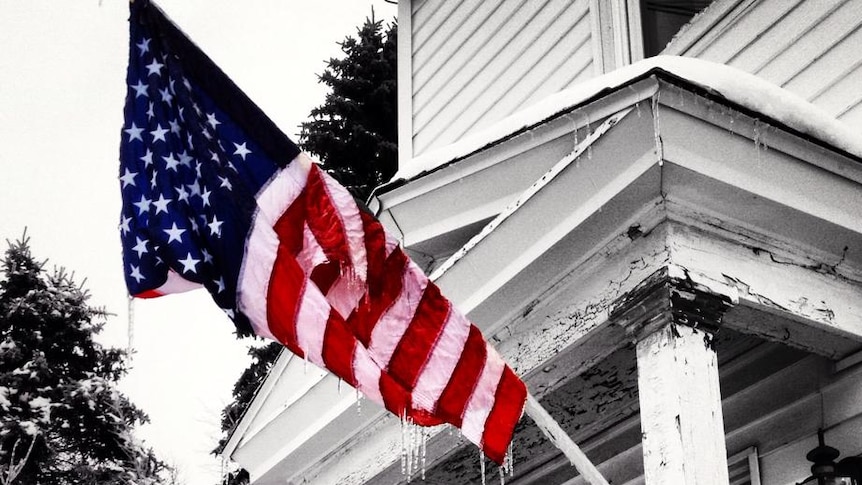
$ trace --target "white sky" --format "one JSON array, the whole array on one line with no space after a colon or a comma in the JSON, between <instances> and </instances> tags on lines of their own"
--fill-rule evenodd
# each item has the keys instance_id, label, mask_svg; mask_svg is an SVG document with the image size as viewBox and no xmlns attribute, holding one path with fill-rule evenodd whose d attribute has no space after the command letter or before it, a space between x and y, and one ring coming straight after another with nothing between
<instances>
[{"instance_id":1,"label":"white sky","mask_svg":"<svg viewBox=\"0 0 862 485\"><path fill-rule=\"evenodd\" d=\"M86 277L93 304L116 314L109 322L101 339L114 346L126 346L128 316L117 224L120 207L117 162L122 120L128 35L126 2L115 0L59 1L39 0L0 0L0 240L19 238L26 227L35 256L75 271L79 280ZM133 369L122 388L151 417L152 423L138 432L162 457L179 468L181 479L189 485L217 484L221 466L209 453L219 439L219 411L229 402L232 385L247 363L246 348L249 341L235 341L231 324L202 291L135 303ZM336 42L351 34L370 14L373 3L377 19L393 20L397 7L382 0L164 0L158 2L182 29L292 138L312 107L322 103L326 89L316 82L327 58L341 54Z\"/></svg>"}]
</instances>

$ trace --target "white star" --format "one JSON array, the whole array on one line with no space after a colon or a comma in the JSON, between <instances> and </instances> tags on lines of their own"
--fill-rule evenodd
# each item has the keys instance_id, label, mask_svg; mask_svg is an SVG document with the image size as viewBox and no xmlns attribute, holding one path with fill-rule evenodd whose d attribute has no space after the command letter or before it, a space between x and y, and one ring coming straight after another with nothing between
<instances>
[{"instance_id":1,"label":"white star","mask_svg":"<svg viewBox=\"0 0 862 485\"><path fill-rule=\"evenodd\" d=\"M151 186L154 190L158 185L158 176L159 172L157 171L153 171L153 172L150 183L151 183Z\"/></svg>"},{"instance_id":2,"label":"white star","mask_svg":"<svg viewBox=\"0 0 862 485\"><path fill-rule=\"evenodd\" d=\"M175 241L182 243L182 234L187 230L178 228L174 221L171 228L162 230L169 236L168 243Z\"/></svg>"},{"instance_id":3,"label":"white star","mask_svg":"<svg viewBox=\"0 0 862 485\"><path fill-rule=\"evenodd\" d=\"M126 235L130 230L129 222L130 223L132 219L133 218L129 217L122 216L120 224L120 228L122 232L123 235Z\"/></svg>"},{"instance_id":4,"label":"white star","mask_svg":"<svg viewBox=\"0 0 862 485\"><path fill-rule=\"evenodd\" d=\"M170 126L170 131L176 135L179 136L180 132L180 125L178 121L176 120L172 120L168 122Z\"/></svg>"},{"instance_id":5,"label":"white star","mask_svg":"<svg viewBox=\"0 0 862 485\"><path fill-rule=\"evenodd\" d=\"M183 84L186 89L186 90L191 91L191 85L188 80L187 78L183 77L182 80Z\"/></svg>"},{"instance_id":6,"label":"white star","mask_svg":"<svg viewBox=\"0 0 862 485\"><path fill-rule=\"evenodd\" d=\"M146 113L148 117L148 120L152 119L154 116L154 103L152 102L150 102L148 106L148 110Z\"/></svg>"},{"instance_id":7,"label":"white star","mask_svg":"<svg viewBox=\"0 0 862 485\"><path fill-rule=\"evenodd\" d=\"M190 217L189 220L193 232L198 233L199 233L199 227L197 222L194 217Z\"/></svg>"},{"instance_id":8,"label":"white star","mask_svg":"<svg viewBox=\"0 0 862 485\"><path fill-rule=\"evenodd\" d=\"M193 196L200 196L201 194L201 188L199 182L199 180L195 180L193 184L188 184L187 186L190 190L190 195Z\"/></svg>"},{"instance_id":9,"label":"white star","mask_svg":"<svg viewBox=\"0 0 862 485\"><path fill-rule=\"evenodd\" d=\"M142 195L140 201L133 204L138 207L138 214L139 216L148 211L151 203L151 200Z\"/></svg>"},{"instance_id":10,"label":"white star","mask_svg":"<svg viewBox=\"0 0 862 485\"><path fill-rule=\"evenodd\" d=\"M164 88L166 89L160 89L159 92L161 96L161 100L170 105L171 101L172 101L173 95L170 93L168 88Z\"/></svg>"},{"instance_id":11,"label":"white star","mask_svg":"<svg viewBox=\"0 0 862 485\"><path fill-rule=\"evenodd\" d=\"M219 163L220 161L218 154L214 151L210 150L211 156L211 161Z\"/></svg>"},{"instance_id":12,"label":"white star","mask_svg":"<svg viewBox=\"0 0 862 485\"><path fill-rule=\"evenodd\" d=\"M216 119L215 114L216 113L208 113L207 116L207 122L214 130L217 126L218 125L222 123Z\"/></svg>"},{"instance_id":13,"label":"white star","mask_svg":"<svg viewBox=\"0 0 862 485\"><path fill-rule=\"evenodd\" d=\"M183 265L183 272L187 272L196 273L196 266L200 261L200 260L193 258L189 252L186 259L177 261Z\"/></svg>"},{"instance_id":14,"label":"white star","mask_svg":"<svg viewBox=\"0 0 862 485\"><path fill-rule=\"evenodd\" d=\"M139 159L145 163L145 167L149 167L153 162L152 159L152 155L153 155L150 149L147 149L147 153Z\"/></svg>"},{"instance_id":15,"label":"white star","mask_svg":"<svg viewBox=\"0 0 862 485\"><path fill-rule=\"evenodd\" d=\"M129 185L135 186L136 184L134 178L137 172L132 172L127 168L125 168L125 174L119 178L122 183L122 188L126 188Z\"/></svg>"},{"instance_id":16,"label":"white star","mask_svg":"<svg viewBox=\"0 0 862 485\"><path fill-rule=\"evenodd\" d=\"M232 169L235 173L238 173L238 171L232 162L228 161L227 160L227 164L228 168Z\"/></svg>"},{"instance_id":17,"label":"white star","mask_svg":"<svg viewBox=\"0 0 862 485\"><path fill-rule=\"evenodd\" d=\"M170 79L169 82L169 90L171 94L176 94L175 87L175 81L174 79Z\"/></svg>"},{"instance_id":18,"label":"white star","mask_svg":"<svg viewBox=\"0 0 862 485\"><path fill-rule=\"evenodd\" d=\"M206 207L210 205L209 196L210 198L211 193L212 192L204 187L203 188L203 192L202 190L201 197L203 202L203 206Z\"/></svg>"},{"instance_id":19,"label":"white star","mask_svg":"<svg viewBox=\"0 0 862 485\"><path fill-rule=\"evenodd\" d=\"M211 235L215 235L220 236L221 230L221 226L224 222L218 220L216 216L213 216L213 221L207 224L211 231Z\"/></svg>"},{"instance_id":20,"label":"white star","mask_svg":"<svg viewBox=\"0 0 862 485\"><path fill-rule=\"evenodd\" d=\"M163 194L160 194L159 199L153 202L156 209L155 214L162 212L168 213L167 206L174 199L169 199L165 198Z\"/></svg>"},{"instance_id":21,"label":"white star","mask_svg":"<svg viewBox=\"0 0 862 485\"><path fill-rule=\"evenodd\" d=\"M140 271L139 266L131 265L131 270L130 277L134 278L139 284L145 277L140 273Z\"/></svg>"},{"instance_id":22,"label":"white star","mask_svg":"<svg viewBox=\"0 0 862 485\"><path fill-rule=\"evenodd\" d=\"M181 121L185 122L184 113L184 107L182 106L181 105L178 109L178 114Z\"/></svg>"},{"instance_id":23,"label":"white star","mask_svg":"<svg viewBox=\"0 0 862 485\"><path fill-rule=\"evenodd\" d=\"M156 75L160 76L160 70L165 65L160 63L155 59L153 59L153 60L150 64L146 66L149 72L148 75L156 74Z\"/></svg>"},{"instance_id":24,"label":"white star","mask_svg":"<svg viewBox=\"0 0 862 485\"><path fill-rule=\"evenodd\" d=\"M213 259L212 255L205 249L202 249L204 260L205 263L212 263Z\"/></svg>"},{"instance_id":25,"label":"white star","mask_svg":"<svg viewBox=\"0 0 862 485\"><path fill-rule=\"evenodd\" d=\"M227 316L232 319L235 317L235 313L233 309L225 309L223 310Z\"/></svg>"},{"instance_id":26,"label":"white star","mask_svg":"<svg viewBox=\"0 0 862 485\"><path fill-rule=\"evenodd\" d=\"M179 187L175 187L176 192L177 190L178 196L178 201L187 201L190 194L186 191L185 186L181 185Z\"/></svg>"},{"instance_id":27,"label":"white star","mask_svg":"<svg viewBox=\"0 0 862 485\"><path fill-rule=\"evenodd\" d=\"M165 135L169 131L166 129L161 127L161 124L158 124L156 129L151 131L150 132L153 137L153 142L157 141L161 141L166 142Z\"/></svg>"},{"instance_id":28,"label":"white star","mask_svg":"<svg viewBox=\"0 0 862 485\"><path fill-rule=\"evenodd\" d=\"M212 281L218 286L217 295L225 290L225 285L223 277L219 277L221 278Z\"/></svg>"},{"instance_id":29,"label":"white star","mask_svg":"<svg viewBox=\"0 0 862 485\"><path fill-rule=\"evenodd\" d=\"M143 39L140 43L136 44L140 52L140 55L143 56L143 54L149 52L149 45L151 41L151 39L149 38L143 38Z\"/></svg>"},{"instance_id":30,"label":"white star","mask_svg":"<svg viewBox=\"0 0 862 485\"><path fill-rule=\"evenodd\" d=\"M130 138L129 141L135 140L136 139L142 141L141 133L144 131L143 128L138 128L133 121L130 128L124 130L124 132L128 134Z\"/></svg>"},{"instance_id":31,"label":"white star","mask_svg":"<svg viewBox=\"0 0 862 485\"><path fill-rule=\"evenodd\" d=\"M143 83L139 79L136 85L130 85L131 88L135 90L136 94L135 98L142 96L148 97L147 89L148 85Z\"/></svg>"},{"instance_id":32,"label":"white star","mask_svg":"<svg viewBox=\"0 0 862 485\"><path fill-rule=\"evenodd\" d=\"M138 253L138 259L144 254L148 252L146 245L148 242L148 240L136 237L137 244L132 249Z\"/></svg>"},{"instance_id":33,"label":"white star","mask_svg":"<svg viewBox=\"0 0 862 485\"><path fill-rule=\"evenodd\" d=\"M198 178L202 178L202 174L201 172L203 164L197 161L195 167L196 175Z\"/></svg>"},{"instance_id":34,"label":"white star","mask_svg":"<svg viewBox=\"0 0 862 485\"><path fill-rule=\"evenodd\" d=\"M168 154L170 155L166 157L162 157L166 164L167 169L171 169L172 170L177 171L176 167L180 164L178 159L174 158L173 154Z\"/></svg>"},{"instance_id":35,"label":"white star","mask_svg":"<svg viewBox=\"0 0 862 485\"><path fill-rule=\"evenodd\" d=\"M221 184L220 187L226 187L228 191L232 191L232 185L227 177L223 177L219 176L217 177L221 180Z\"/></svg>"},{"instance_id":36,"label":"white star","mask_svg":"<svg viewBox=\"0 0 862 485\"><path fill-rule=\"evenodd\" d=\"M189 147L189 148L193 150L194 148L193 138L191 133L188 133L187 136L187 143Z\"/></svg>"},{"instance_id":37,"label":"white star","mask_svg":"<svg viewBox=\"0 0 862 485\"><path fill-rule=\"evenodd\" d=\"M189 155L188 154L186 150L185 149L182 153L178 154L179 158L179 163L184 166L189 166L191 161L194 159Z\"/></svg>"},{"instance_id":38,"label":"white star","mask_svg":"<svg viewBox=\"0 0 862 485\"><path fill-rule=\"evenodd\" d=\"M234 143L236 150L233 155L239 155L245 162L246 156L246 155L251 153L251 149L250 151L246 146L246 142L241 143L243 144L238 144Z\"/></svg>"}]
</instances>

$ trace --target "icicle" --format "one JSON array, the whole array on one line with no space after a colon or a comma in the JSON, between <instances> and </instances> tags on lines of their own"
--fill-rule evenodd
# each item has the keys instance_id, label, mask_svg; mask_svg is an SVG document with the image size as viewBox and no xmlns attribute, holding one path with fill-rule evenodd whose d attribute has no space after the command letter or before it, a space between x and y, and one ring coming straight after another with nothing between
<instances>
[{"instance_id":1,"label":"icicle","mask_svg":"<svg viewBox=\"0 0 862 485\"><path fill-rule=\"evenodd\" d=\"M338 378L337 383L337 387L338 395L341 395L342 387L342 379L340 378Z\"/></svg>"},{"instance_id":2,"label":"icicle","mask_svg":"<svg viewBox=\"0 0 862 485\"><path fill-rule=\"evenodd\" d=\"M479 452L480 454L480 459L479 457L480 463L481 483L482 485L486 485L486 476L485 457L484 452L480 450Z\"/></svg>"},{"instance_id":3,"label":"icicle","mask_svg":"<svg viewBox=\"0 0 862 485\"><path fill-rule=\"evenodd\" d=\"M592 144L589 144L587 148L587 156L588 160L591 160L592 158Z\"/></svg>"},{"instance_id":4,"label":"icicle","mask_svg":"<svg viewBox=\"0 0 862 485\"><path fill-rule=\"evenodd\" d=\"M499 472L500 481L500 485L505 485L504 469L502 466L498 468Z\"/></svg>"},{"instance_id":5,"label":"icicle","mask_svg":"<svg viewBox=\"0 0 862 485\"><path fill-rule=\"evenodd\" d=\"M356 400L356 404L357 414L361 416L362 414L362 410L361 405L362 399L360 391L358 387L355 390Z\"/></svg>"},{"instance_id":6,"label":"icicle","mask_svg":"<svg viewBox=\"0 0 862 485\"><path fill-rule=\"evenodd\" d=\"M406 426L406 415L402 414L400 418L401 420L401 469L402 475L407 475L407 455Z\"/></svg>"},{"instance_id":7,"label":"icicle","mask_svg":"<svg viewBox=\"0 0 862 485\"><path fill-rule=\"evenodd\" d=\"M753 134L753 140L755 148L757 161L761 161L760 160L761 134L760 121L755 119L754 123Z\"/></svg>"},{"instance_id":8,"label":"icicle","mask_svg":"<svg viewBox=\"0 0 862 485\"><path fill-rule=\"evenodd\" d=\"M428 432L423 427L422 431L421 454L421 477L423 481L425 480L426 470L427 445L428 436Z\"/></svg>"},{"instance_id":9,"label":"icicle","mask_svg":"<svg viewBox=\"0 0 862 485\"><path fill-rule=\"evenodd\" d=\"M651 103L653 120L654 130L654 140L657 162L659 166L663 166L663 151L661 137L659 112L658 114L659 106L659 93L652 96Z\"/></svg>"},{"instance_id":10,"label":"icicle","mask_svg":"<svg viewBox=\"0 0 862 485\"><path fill-rule=\"evenodd\" d=\"M307 356L304 355L303 358L303 370L304 374L307 374L308 363Z\"/></svg>"}]
</instances>

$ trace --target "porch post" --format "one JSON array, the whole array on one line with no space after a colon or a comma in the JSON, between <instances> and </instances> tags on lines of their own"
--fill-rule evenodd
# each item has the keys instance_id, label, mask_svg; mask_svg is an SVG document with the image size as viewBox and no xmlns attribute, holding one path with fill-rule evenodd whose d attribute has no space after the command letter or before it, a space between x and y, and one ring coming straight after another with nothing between
<instances>
[{"instance_id":1,"label":"porch post","mask_svg":"<svg viewBox=\"0 0 862 485\"><path fill-rule=\"evenodd\" d=\"M712 344L714 334L718 329L723 313L737 301L734 289L720 285L704 285L692 280L690 273L676 265L658 271L618 302L610 317L624 325L636 342L640 411L645 483L649 485L669 484L692 485L725 485L729 482L716 353Z\"/></svg>"}]
</instances>

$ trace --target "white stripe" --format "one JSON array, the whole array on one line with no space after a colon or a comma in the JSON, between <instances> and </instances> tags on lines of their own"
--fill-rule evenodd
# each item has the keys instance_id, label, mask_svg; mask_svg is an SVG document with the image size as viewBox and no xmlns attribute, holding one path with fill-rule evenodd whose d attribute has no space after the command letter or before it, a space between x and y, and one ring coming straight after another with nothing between
<instances>
[{"instance_id":1,"label":"white stripe","mask_svg":"<svg viewBox=\"0 0 862 485\"><path fill-rule=\"evenodd\" d=\"M317 242L306 221L303 225L303 247L296 257L297 262L306 274L310 274L314 267L327 261L327 259L321 247Z\"/></svg>"},{"instance_id":2,"label":"white stripe","mask_svg":"<svg viewBox=\"0 0 862 485\"><path fill-rule=\"evenodd\" d=\"M238 282L237 295L238 309L248 317L251 325L257 335L275 340L268 326L267 311L267 303L268 289L274 263L277 253L279 242L273 227L280 217L300 194L305 185L310 167L308 159L300 154L287 167L278 171L257 195L257 207L245 246L245 252Z\"/></svg>"},{"instance_id":3,"label":"white stripe","mask_svg":"<svg viewBox=\"0 0 862 485\"><path fill-rule=\"evenodd\" d=\"M383 406L384 402L379 386L381 371L377 365L371 358L366 348L359 344L354 346L353 368L359 390L369 399Z\"/></svg>"},{"instance_id":4,"label":"white stripe","mask_svg":"<svg viewBox=\"0 0 862 485\"><path fill-rule=\"evenodd\" d=\"M296 336L299 346L305 353L305 359L323 368L327 368L324 362L322 354L325 332L330 310L330 306L317 287L306 280L299 302L299 309L296 316Z\"/></svg>"},{"instance_id":5,"label":"white stripe","mask_svg":"<svg viewBox=\"0 0 862 485\"><path fill-rule=\"evenodd\" d=\"M456 309L451 308L446 322L426 364L420 374L413 392L414 396L413 401L414 405L420 409L434 411L436 404L449 381L460 358L470 330L470 323Z\"/></svg>"},{"instance_id":6,"label":"white stripe","mask_svg":"<svg viewBox=\"0 0 862 485\"><path fill-rule=\"evenodd\" d=\"M347 319L359 302L361 297L365 294L366 286L348 275L341 275L329 289L326 295L327 299L333 308L343 317Z\"/></svg>"},{"instance_id":7,"label":"white stripe","mask_svg":"<svg viewBox=\"0 0 862 485\"><path fill-rule=\"evenodd\" d=\"M167 278L164 284L154 290L154 291L163 295L190 291L201 288L201 284L190 281L184 278L179 274L170 268L167 273Z\"/></svg>"},{"instance_id":8,"label":"white stripe","mask_svg":"<svg viewBox=\"0 0 862 485\"><path fill-rule=\"evenodd\" d=\"M409 262L402 277L402 289L398 297L392 305L383 313L373 329L368 347L372 357L382 369L386 370L396 347L412 320L428 281L423 272L414 263Z\"/></svg>"},{"instance_id":9,"label":"white stripe","mask_svg":"<svg viewBox=\"0 0 862 485\"><path fill-rule=\"evenodd\" d=\"M466 408L462 426L462 434L472 442L481 446L485 423L494 404L496 391L504 370L505 364L495 350L486 343L487 354L486 363L475 389Z\"/></svg>"},{"instance_id":10,"label":"white stripe","mask_svg":"<svg viewBox=\"0 0 862 485\"><path fill-rule=\"evenodd\" d=\"M323 170L319 170L325 183L326 189L341 221L347 242L352 265L356 275L361 281L365 282L367 277L367 256L365 244L365 235L362 220L359 213L359 209L353 197L350 193Z\"/></svg>"}]
</instances>

